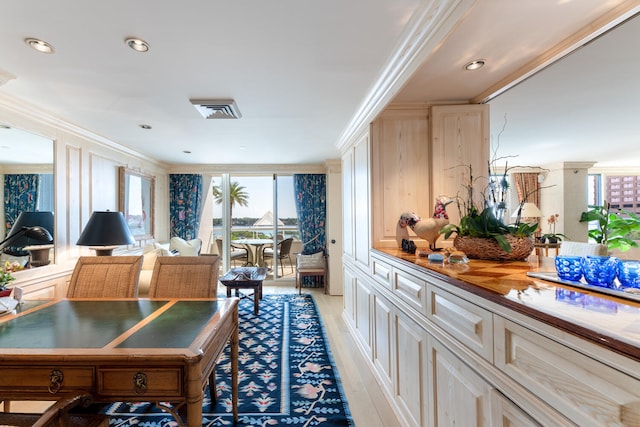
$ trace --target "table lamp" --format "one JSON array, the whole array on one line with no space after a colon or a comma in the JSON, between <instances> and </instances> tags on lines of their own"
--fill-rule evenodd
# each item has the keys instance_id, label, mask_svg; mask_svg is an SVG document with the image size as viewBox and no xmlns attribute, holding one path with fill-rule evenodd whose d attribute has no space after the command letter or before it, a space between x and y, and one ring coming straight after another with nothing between
<instances>
[{"instance_id":1,"label":"table lamp","mask_svg":"<svg viewBox=\"0 0 640 427\"><path fill-rule=\"evenodd\" d=\"M542 213L535 203L529 202L525 202L521 208L515 210L511 217L516 218L520 215L520 218L524 219L525 218L540 218L542 215Z\"/></svg>"},{"instance_id":2,"label":"table lamp","mask_svg":"<svg viewBox=\"0 0 640 427\"><path fill-rule=\"evenodd\" d=\"M16 256L25 256L27 250L31 256L30 264L34 267L46 265L50 263L49 256L53 241L53 213L46 211L34 211L32 212L21 212L6 238L0 244L0 249L4 249L5 253Z\"/></svg>"},{"instance_id":3,"label":"table lamp","mask_svg":"<svg viewBox=\"0 0 640 427\"><path fill-rule=\"evenodd\" d=\"M82 246L88 246L95 250L97 256L106 256L111 255L114 248L118 246L131 244L135 243L135 239L131 233L122 213L115 211L94 211L79 238L76 244Z\"/></svg>"}]
</instances>

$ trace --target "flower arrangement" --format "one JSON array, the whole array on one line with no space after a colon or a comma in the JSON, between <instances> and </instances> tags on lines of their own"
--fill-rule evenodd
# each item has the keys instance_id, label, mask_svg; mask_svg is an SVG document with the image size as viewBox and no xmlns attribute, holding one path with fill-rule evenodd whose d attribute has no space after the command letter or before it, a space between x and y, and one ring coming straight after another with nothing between
<instances>
[{"instance_id":1,"label":"flower arrangement","mask_svg":"<svg viewBox=\"0 0 640 427\"><path fill-rule=\"evenodd\" d=\"M563 234L555 232L556 226L557 221L558 223L559 213L550 215L547 219L547 223L549 228L549 233L542 234L542 241L546 241L550 243L556 243L564 238L568 237Z\"/></svg>"},{"instance_id":2,"label":"flower arrangement","mask_svg":"<svg viewBox=\"0 0 640 427\"><path fill-rule=\"evenodd\" d=\"M530 238L538 228L538 223L529 224L522 222L519 212L514 224L507 224L503 223L504 212L506 205L504 200L508 185L506 169L501 178L497 181L489 178L487 183L479 189L474 186L475 182L471 165L465 165L469 170L469 180L466 186L466 200L456 200L460 214L460 225L449 224L442 228L441 232L447 239L454 233L461 237L493 238L504 252L511 252L511 246L509 237L525 237ZM475 192L481 193L481 203L476 202ZM526 196L519 204L517 210L521 211L526 199ZM492 173L492 161L488 169L490 176L496 176Z\"/></svg>"},{"instance_id":3,"label":"flower arrangement","mask_svg":"<svg viewBox=\"0 0 640 427\"><path fill-rule=\"evenodd\" d=\"M486 181L478 186L479 178L474 177L471 165L458 165L469 168L469 181L465 184L466 200L456 199L460 216L460 224L449 224L440 230L445 239L450 237L453 232L457 234L454 245L458 246L464 238L482 238L495 240L500 249L506 253L512 253L512 243L520 245L513 257L520 258L520 253L529 254L533 248L533 242L532 237L539 227L537 223L531 224L522 221L521 213L527 198L531 193L525 194L517 207L517 214L515 222L511 224L505 224L504 220L507 209L506 199L510 187L508 177L509 170L524 167L520 166L509 167L507 159L513 156L499 157L497 153L500 145L500 137L504 131L507 123L505 114L505 121L502 129L498 135L496 144L492 149L491 158L487 164L487 177L479 177ZM505 159L505 165L501 175L497 173L497 162Z\"/></svg>"},{"instance_id":4,"label":"flower arrangement","mask_svg":"<svg viewBox=\"0 0 640 427\"><path fill-rule=\"evenodd\" d=\"M20 263L16 262L11 262L7 260L1 268L0 266L0 291L6 290L6 285L15 279L11 273L17 271L22 270L24 267Z\"/></svg>"}]
</instances>

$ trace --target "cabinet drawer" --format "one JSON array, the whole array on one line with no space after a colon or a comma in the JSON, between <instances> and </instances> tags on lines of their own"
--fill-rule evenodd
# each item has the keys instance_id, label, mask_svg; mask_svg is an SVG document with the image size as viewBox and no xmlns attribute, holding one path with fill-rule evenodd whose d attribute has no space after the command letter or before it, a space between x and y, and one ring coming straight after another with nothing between
<instances>
[{"instance_id":1,"label":"cabinet drawer","mask_svg":"<svg viewBox=\"0 0 640 427\"><path fill-rule=\"evenodd\" d=\"M529 389L551 406L581 426L640 426L640 381L587 356L515 323L497 316L494 320L495 327L496 359L495 365L517 381Z\"/></svg>"},{"instance_id":2,"label":"cabinet drawer","mask_svg":"<svg viewBox=\"0 0 640 427\"><path fill-rule=\"evenodd\" d=\"M393 292L401 299L420 311L424 313L426 309L426 281L415 276L406 273L394 267L393 272Z\"/></svg>"},{"instance_id":3,"label":"cabinet drawer","mask_svg":"<svg viewBox=\"0 0 640 427\"><path fill-rule=\"evenodd\" d=\"M0 375L0 387L7 388L14 390L41 390L46 393L52 383L52 375L58 377L60 386L58 392L75 389L92 390L94 382L94 369L91 367L79 367L79 368L59 366L31 366L27 367L11 366L4 366Z\"/></svg>"},{"instance_id":4,"label":"cabinet drawer","mask_svg":"<svg viewBox=\"0 0 640 427\"><path fill-rule=\"evenodd\" d=\"M181 368L167 369L136 369L114 368L102 368L98 370L98 394L105 396L115 395L120 396L139 396L152 397L154 396L163 397L179 396L183 394L183 377ZM147 386L143 389L136 389L134 382L143 382Z\"/></svg>"},{"instance_id":5,"label":"cabinet drawer","mask_svg":"<svg viewBox=\"0 0 640 427\"><path fill-rule=\"evenodd\" d=\"M478 306L445 291L435 286L430 286L429 290L428 307L429 318L448 333L489 361L493 362L493 317L492 313Z\"/></svg>"},{"instance_id":6,"label":"cabinet drawer","mask_svg":"<svg viewBox=\"0 0 640 427\"><path fill-rule=\"evenodd\" d=\"M390 290L392 289L391 283L392 271L392 267L388 264L383 262L376 258L372 258L372 265L371 269L372 271L372 275L376 280L377 282L381 284L385 287Z\"/></svg>"}]
</instances>

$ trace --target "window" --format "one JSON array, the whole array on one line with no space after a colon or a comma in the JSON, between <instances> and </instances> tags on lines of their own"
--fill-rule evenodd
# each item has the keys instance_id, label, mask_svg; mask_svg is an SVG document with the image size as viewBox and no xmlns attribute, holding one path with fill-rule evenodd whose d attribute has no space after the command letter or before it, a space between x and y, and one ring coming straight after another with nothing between
<instances>
[{"instance_id":1,"label":"window","mask_svg":"<svg viewBox=\"0 0 640 427\"><path fill-rule=\"evenodd\" d=\"M612 210L623 209L629 212L640 214L640 176L607 176L605 188L606 196L606 201L609 202Z\"/></svg>"},{"instance_id":2,"label":"window","mask_svg":"<svg viewBox=\"0 0 640 427\"><path fill-rule=\"evenodd\" d=\"M293 175L270 175L226 175L214 176L211 184L212 200L210 208L212 212L210 242L216 244L216 239L222 239L222 245L230 255L229 264L222 267L224 271L230 267L236 267L246 263L257 262L270 268L269 274L279 278L282 271L278 263L284 263L285 276L292 272L290 258L282 259L271 256L273 248L279 241L292 237L295 245L300 244L300 240L293 188ZM236 257L231 257L241 246L236 242L243 239L252 239L256 244L261 240L271 240L271 244L266 244L257 249L246 244L245 247L251 250L266 250L270 255L263 258L261 254L253 253L239 264ZM230 199L228 212L223 211L226 196ZM228 178L229 197L226 190L225 178ZM229 236L227 243L225 235Z\"/></svg>"}]
</instances>

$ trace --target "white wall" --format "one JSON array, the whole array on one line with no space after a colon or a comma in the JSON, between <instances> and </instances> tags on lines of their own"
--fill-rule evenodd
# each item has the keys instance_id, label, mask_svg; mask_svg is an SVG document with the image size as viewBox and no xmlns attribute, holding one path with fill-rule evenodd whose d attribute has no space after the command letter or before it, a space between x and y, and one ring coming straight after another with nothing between
<instances>
[{"instance_id":1,"label":"white wall","mask_svg":"<svg viewBox=\"0 0 640 427\"><path fill-rule=\"evenodd\" d=\"M58 275L73 268L77 256L90 253L89 249L74 245L81 231L93 210L117 210L118 180L118 166L124 166L156 176L155 197L155 235L158 240L168 240L169 226L167 215L168 209L168 198L166 166L140 155L132 150L54 117L49 116L40 109L0 93L0 118L3 123L15 128L31 132L52 140L54 149L55 199L55 264L17 273L16 279Z\"/></svg>"}]
</instances>

